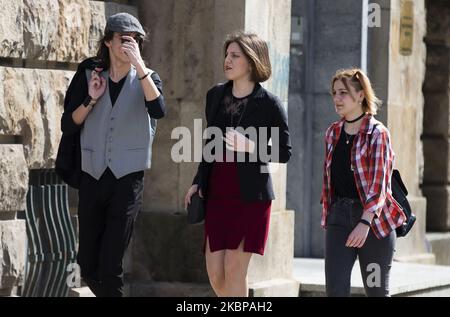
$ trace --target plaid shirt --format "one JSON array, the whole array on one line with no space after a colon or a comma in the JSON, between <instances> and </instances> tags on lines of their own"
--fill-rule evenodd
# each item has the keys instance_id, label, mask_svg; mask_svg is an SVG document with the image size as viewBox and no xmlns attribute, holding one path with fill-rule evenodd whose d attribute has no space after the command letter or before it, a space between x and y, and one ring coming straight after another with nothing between
<instances>
[{"instance_id":1,"label":"plaid shirt","mask_svg":"<svg viewBox=\"0 0 450 317\"><path fill-rule=\"evenodd\" d=\"M354 173L358 193L365 211L376 213L371 227L378 239L385 237L393 230L404 222L406 218L401 208L392 196L391 185L391 178L394 162L394 153L391 147L389 132L385 126L370 115L366 115L363 119L359 132L355 137L351 152L351 166ZM321 195L322 213L321 226L325 229L328 214L333 198L333 190L331 184L331 164L334 150L338 142L344 123L344 119L332 124L326 131L325 144L326 145L325 154L323 186ZM377 125L374 130L375 123Z\"/></svg>"}]
</instances>

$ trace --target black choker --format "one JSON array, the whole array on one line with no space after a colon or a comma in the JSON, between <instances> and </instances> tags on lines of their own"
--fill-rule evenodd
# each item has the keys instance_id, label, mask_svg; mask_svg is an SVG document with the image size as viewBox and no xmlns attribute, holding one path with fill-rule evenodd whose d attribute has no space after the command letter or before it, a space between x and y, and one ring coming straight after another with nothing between
<instances>
[{"instance_id":1,"label":"black choker","mask_svg":"<svg viewBox=\"0 0 450 317\"><path fill-rule=\"evenodd\" d=\"M364 117L365 113L364 113L357 118L353 120L344 120L348 123L353 123L359 120Z\"/></svg>"}]
</instances>

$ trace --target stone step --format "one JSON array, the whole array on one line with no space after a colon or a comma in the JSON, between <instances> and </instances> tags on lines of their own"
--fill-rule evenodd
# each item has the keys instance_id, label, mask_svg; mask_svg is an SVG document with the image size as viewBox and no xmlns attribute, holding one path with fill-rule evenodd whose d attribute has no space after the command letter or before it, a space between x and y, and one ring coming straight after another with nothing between
<instances>
[{"instance_id":1,"label":"stone step","mask_svg":"<svg viewBox=\"0 0 450 317\"><path fill-rule=\"evenodd\" d=\"M393 262L391 271L390 288L390 292L391 296L450 296L450 266L429 265L408 263ZM300 296L325 296L325 280L324 259L296 258L294 261L294 277L300 284ZM352 269L351 292L352 296L365 296L363 284L359 268L359 264L357 261Z\"/></svg>"},{"instance_id":2,"label":"stone step","mask_svg":"<svg viewBox=\"0 0 450 317\"><path fill-rule=\"evenodd\" d=\"M432 265L412 263L406 263L394 261L391 269L390 290L391 296L423 297L428 296L450 296L450 266ZM279 296L290 297L298 297L325 296L325 282L324 259L300 258L294 258L294 279L276 279L249 284L250 296L257 297L275 297ZM127 296L153 296L164 297L168 296L181 297L207 297L214 296L214 293L209 285L205 283L155 282L142 283L127 284ZM365 296L358 260L352 270L351 291L352 296Z\"/></svg>"},{"instance_id":3,"label":"stone step","mask_svg":"<svg viewBox=\"0 0 450 317\"><path fill-rule=\"evenodd\" d=\"M292 279L272 279L272 280L249 284L249 295L252 297L299 297L299 284L296 280Z\"/></svg>"},{"instance_id":4,"label":"stone step","mask_svg":"<svg viewBox=\"0 0 450 317\"><path fill-rule=\"evenodd\" d=\"M426 235L427 239L431 246L431 252L435 255L436 259L436 265L450 265L450 232L444 232L442 233L427 233Z\"/></svg>"},{"instance_id":5,"label":"stone step","mask_svg":"<svg viewBox=\"0 0 450 317\"><path fill-rule=\"evenodd\" d=\"M73 288L69 290L69 296L67 297L95 297L95 296L87 286L83 286L85 287Z\"/></svg>"},{"instance_id":6,"label":"stone step","mask_svg":"<svg viewBox=\"0 0 450 317\"><path fill-rule=\"evenodd\" d=\"M215 296L213 291L209 285L210 284L196 283L170 282L137 282L126 285L126 296L137 297L208 297Z\"/></svg>"},{"instance_id":7,"label":"stone step","mask_svg":"<svg viewBox=\"0 0 450 317\"><path fill-rule=\"evenodd\" d=\"M138 283L126 284L126 296L137 297L213 297L215 295L209 284L197 283L167 282L158 282ZM272 280L249 284L249 293L250 297L298 297L299 293L299 283L293 279L274 279Z\"/></svg>"}]
</instances>

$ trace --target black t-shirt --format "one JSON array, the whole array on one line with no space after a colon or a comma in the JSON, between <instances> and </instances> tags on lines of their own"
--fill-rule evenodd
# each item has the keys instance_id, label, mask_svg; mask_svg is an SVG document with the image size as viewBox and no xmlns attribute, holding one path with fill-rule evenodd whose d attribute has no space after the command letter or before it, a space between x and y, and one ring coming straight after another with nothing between
<instances>
[{"instance_id":1,"label":"black t-shirt","mask_svg":"<svg viewBox=\"0 0 450 317\"><path fill-rule=\"evenodd\" d=\"M115 82L110 78L109 79L109 90L111 102L111 103L113 107L119 95L126 80L127 76L126 76L123 78L118 82L117 83Z\"/></svg>"},{"instance_id":2,"label":"black t-shirt","mask_svg":"<svg viewBox=\"0 0 450 317\"><path fill-rule=\"evenodd\" d=\"M356 135L349 135L342 129L340 137L333 154L331 166L331 183L335 195L339 197L345 197L353 199L359 199L358 193L354 176L354 173L351 169L351 150L355 136Z\"/></svg>"}]
</instances>

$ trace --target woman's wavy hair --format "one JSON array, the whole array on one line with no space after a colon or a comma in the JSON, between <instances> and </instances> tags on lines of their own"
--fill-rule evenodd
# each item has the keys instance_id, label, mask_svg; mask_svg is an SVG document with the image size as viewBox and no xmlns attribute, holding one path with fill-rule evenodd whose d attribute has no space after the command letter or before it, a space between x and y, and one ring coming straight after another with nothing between
<instances>
[{"instance_id":1,"label":"woman's wavy hair","mask_svg":"<svg viewBox=\"0 0 450 317\"><path fill-rule=\"evenodd\" d=\"M377 110L380 108L382 103L380 99L377 98L373 89L370 81L366 74L359 68L350 68L346 69L341 69L336 72L331 81L331 94L334 88L334 84L337 80L341 80L344 85L349 93L349 94L355 101L355 97L351 93L349 86L350 85L358 92L362 90L364 91L364 99L362 103L362 108L365 113L369 113L373 115L377 115Z\"/></svg>"}]
</instances>

